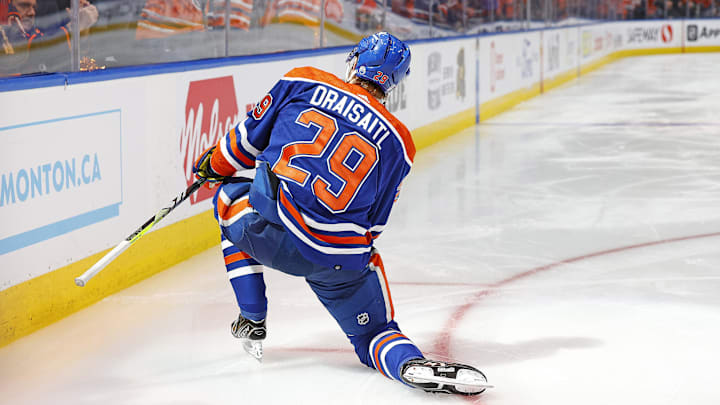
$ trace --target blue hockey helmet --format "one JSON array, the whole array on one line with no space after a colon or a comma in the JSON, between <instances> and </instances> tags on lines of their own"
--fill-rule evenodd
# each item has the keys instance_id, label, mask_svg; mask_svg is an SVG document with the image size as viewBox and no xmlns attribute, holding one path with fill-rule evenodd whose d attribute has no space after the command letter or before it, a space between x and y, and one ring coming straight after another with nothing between
<instances>
[{"instance_id":1,"label":"blue hockey helmet","mask_svg":"<svg viewBox=\"0 0 720 405\"><path fill-rule=\"evenodd\" d=\"M346 59L347 65L346 81L350 81L355 76L376 83L386 95L409 74L411 57L410 49L406 44L394 36L386 32L380 32L364 38L355 46Z\"/></svg>"}]
</instances>

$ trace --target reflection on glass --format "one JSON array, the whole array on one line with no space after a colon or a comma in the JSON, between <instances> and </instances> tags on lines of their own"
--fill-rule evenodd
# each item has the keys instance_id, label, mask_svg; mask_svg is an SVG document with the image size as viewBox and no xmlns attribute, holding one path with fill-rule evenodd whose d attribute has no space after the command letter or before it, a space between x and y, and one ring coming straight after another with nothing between
<instances>
[{"instance_id":1,"label":"reflection on glass","mask_svg":"<svg viewBox=\"0 0 720 405\"><path fill-rule=\"evenodd\" d=\"M719 0L80 0L74 29L70 9L71 0L0 0L0 76L31 73L98 69L229 56L258 54L333 46L350 46L366 35L384 30L404 40L521 30L584 23L600 19L605 20L660 18L706 18L720 16ZM73 64L73 34L79 32L78 59Z\"/></svg>"},{"instance_id":2,"label":"reflection on glass","mask_svg":"<svg viewBox=\"0 0 720 405\"><path fill-rule=\"evenodd\" d=\"M2 47L0 54L0 75L5 76L43 72L52 72L60 70L70 70L72 45L71 38L73 27L70 17L69 1L59 0L5 0L4 4L0 3L0 40ZM88 29L97 22L98 16L97 8L86 0L79 0L78 22L81 38L87 38Z\"/></svg>"},{"instance_id":3,"label":"reflection on glass","mask_svg":"<svg viewBox=\"0 0 720 405\"><path fill-rule=\"evenodd\" d=\"M229 48L230 55L242 55L321 47L320 34L320 19L321 0L254 0L250 29L245 32L231 32ZM326 6L326 17L330 22L343 18L343 7L339 0L328 0Z\"/></svg>"}]
</instances>

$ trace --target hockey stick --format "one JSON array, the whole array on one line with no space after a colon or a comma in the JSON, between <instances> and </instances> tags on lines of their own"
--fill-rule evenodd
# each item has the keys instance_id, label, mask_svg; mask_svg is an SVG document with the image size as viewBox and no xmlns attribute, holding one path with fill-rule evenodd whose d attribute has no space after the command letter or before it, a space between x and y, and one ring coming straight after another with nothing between
<instances>
[{"instance_id":1,"label":"hockey stick","mask_svg":"<svg viewBox=\"0 0 720 405\"><path fill-rule=\"evenodd\" d=\"M75 285L82 287L93 277L124 251L152 228L157 223L202 186L206 180L204 179L198 179L185 190L173 199L169 206L161 209L134 232L116 246L102 258L83 274L75 279Z\"/></svg>"}]
</instances>

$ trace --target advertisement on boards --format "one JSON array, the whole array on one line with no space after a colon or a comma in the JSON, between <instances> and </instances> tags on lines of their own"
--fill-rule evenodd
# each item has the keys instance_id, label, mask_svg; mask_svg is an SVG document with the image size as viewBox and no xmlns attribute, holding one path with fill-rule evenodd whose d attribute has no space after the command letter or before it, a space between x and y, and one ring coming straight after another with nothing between
<instances>
[{"instance_id":1,"label":"advertisement on boards","mask_svg":"<svg viewBox=\"0 0 720 405\"><path fill-rule=\"evenodd\" d=\"M585 29L581 29L581 55L583 60L589 59L592 56L594 48L593 35L592 31Z\"/></svg>"},{"instance_id":2,"label":"advertisement on boards","mask_svg":"<svg viewBox=\"0 0 720 405\"><path fill-rule=\"evenodd\" d=\"M693 20L686 23L686 41L685 45L688 47L699 46L720 46L720 20Z\"/></svg>"},{"instance_id":3,"label":"advertisement on boards","mask_svg":"<svg viewBox=\"0 0 720 405\"><path fill-rule=\"evenodd\" d=\"M476 52L473 39L443 42L439 47L437 43L417 44L411 46L412 58L410 73L402 83L390 93L386 105L387 109L411 130L435 122L439 119L470 109L474 106L474 96L472 92L475 85L475 64Z\"/></svg>"},{"instance_id":4,"label":"advertisement on boards","mask_svg":"<svg viewBox=\"0 0 720 405\"><path fill-rule=\"evenodd\" d=\"M575 28L568 28L564 29L546 30L543 35L543 79L550 79L558 75L572 70L576 68L577 54L577 32Z\"/></svg>"},{"instance_id":5,"label":"advertisement on boards","mask_svg":"<svg viewBox=\"0 0 720 405\"><path fill-rule=\"evenodd\" d=\"M496 45L496 41L491 40L490 43L488 59L489 73L488 81L491 94L495 94L497 89L502 87L506 80L505 53L500 46Z\"/></svg>"},{"instance_id":6,"label":"advertisement on boards","mask_svg":"<svg viewBox=\"0 0 720 405\"><path fill-rule=\"evenodd\" d=\"M561 63L564 69L569 69L576 68L578 63L578 28L562 29L562 36L564 44L564 52L560 53L562 54Z\"/></svg>"},{"instance_id":7,"label":"advertisement on boards","mask_svg":"<svg viewBox=\"0 0 720 405\"><path fill-rule=\"evenodd\" d=\"M681 22L677 21L652 21L648 22L636 22L624 24L624 35L625 49L663 48L664 47L680 47L682 42Z\"/></svg>"},{"instance_id":8,"label":"advertisement on boards","mask_svg":"<svg viewBox=\"0 0 720 405\"><path fill-rule=\"evenodd\" d=\"M183 127L181 129L179 154L181 159L186 187L193 183L195 179L192 169L194 163L206 149L216 144L219 139L244 117L245 110L239 111L233 76L221 76L221 77L192 81L189 84L185 100ZM191 205L212 198L215 191L204 187L188 198Z\"/></svg>"},{"instance_id":9,"label":"advertisement on boards","mask_svg":"<svg viewBox=\"0 0 720 405\"><path fill-rule=\"evenodd\" d=\"M466 65L466 53L464 47L459 47L455 53L435 51L427 55L427 68L426 72L427 76L427 108L430 110L438 110L445 104L453 104L460 100L461 104L465 99L467 94Z\"/></svg>"},{"instance_id":10,"label":"advertisement on boards","mask_svg":"<svg viewBox=\"0 0 720 405\"><path fill-rule=\"evenodd\" d=\"M558 31L549 31L544 36L544 46L543 46L545 58L544 65L544 71L547 77L556 74L560 69L560 53L561 55L560 46L560 37L561 33Z\"/></svg>"},{"instance_id":11,"label":"advertisement on boards","mask_svg":"<svg viewBox=\"0 0 720 405\"><path fill-rule=\"evenodd\" d=\"M122 203L121 110L110 110L24 123L0 129L0 138L4 149L15 151L0 159L0 215L3 219L3 225L0 229L0 255L22 249L43 241L77 230L119 215L119 207Z\"/></svg>"},{"instance_id":12,"label":"advertisement on boards","mask_svg":"<svg viewBox=\"0 0 720 405\"><path fill-rule=\"evenodd\" d=\"M628 27L626 23L615 24L611 23L607 24L598 24L580 28L580 59L583 64L596 61L603 57L623 48L623 32Z\"/></svg>"},{"instance_id":13,"label":"advertisement on boards","mask_svg":"<svg viewBox=\"0 0 720 405\"><path fill-rule=\"evenodd\" d=\"M539 32L530 33L495 35L480 38L480 62L479 66L480 88L480 99L481 103L491 100L518 90L531 88L535 84L539 83L541 74L540 45L541 37Z\"/></svg>"},{"instance_id":14,"label":"advertisement on boards","mask_svg":"<svg viewBox=\"0 0 720 405\"><path fill-rule=\"evenodd\" d=\"M408 106L407 85L407 81L403 81L393 89L387 97L385 105L389 112L395 114L401 111L407 110Z\"/></svg>"},{"instance_id":15,"label":"advertisement on boards","mask_svg":"<svg viewBox=\"0 0 720 405\"><path fill-rule=\"evenodd\" d=\"M516 55L516 65L520 81L528 85L531 80L539 75L539 42L528 36L521 39L520 51L518 55Z\"/></svg>"}]
</instances>

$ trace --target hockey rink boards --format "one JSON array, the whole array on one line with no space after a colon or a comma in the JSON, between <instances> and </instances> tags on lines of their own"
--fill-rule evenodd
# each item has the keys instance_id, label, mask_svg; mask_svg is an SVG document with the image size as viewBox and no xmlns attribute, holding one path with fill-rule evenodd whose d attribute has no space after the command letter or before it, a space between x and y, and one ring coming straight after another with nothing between
<instances>
[{"instance_id":1,"label":"hockey rink boards","mask_svg":"<svg viewBox=\"0 0 720 405\"><path fill-rule=\"evenodd\" d=\"M266 272L269 303L268 332L262 364L247 356L228 330L237 313L233 295L225 274L219 246L0 349L0 402L11 404L403 404L474 403L490 405L547 404L557 405L598 404L710 405L720 402L720 392L714 380L720 337L720 251L720 140L720 108L719 53L631 57L615 62L418 153L415 164L378 246L386 265L397 319L404 333L431 358L459 360L480 368L495 387L480 397L464 398L425 394L390 381L357 361L350 344L302 280L274 272Z\"/></svg>"}]
</instances>

